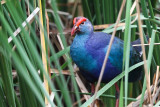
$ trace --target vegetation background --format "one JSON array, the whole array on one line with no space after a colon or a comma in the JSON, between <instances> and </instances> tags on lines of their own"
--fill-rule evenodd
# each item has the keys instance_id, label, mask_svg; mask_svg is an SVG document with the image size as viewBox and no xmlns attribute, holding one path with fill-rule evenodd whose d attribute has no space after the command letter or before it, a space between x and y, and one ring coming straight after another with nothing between
<instances>
[{"instance_id":1,"label":"vegetation background","mask_svg":"<svg viewBox=\"0 0 160 107\"><path fill-rule=\"evenodd\" d=\"M120 107L125 106L134 106L151 105L156 106L160 105L160 72L159 74L160 56L159 36L160 14L160 1L156 0L4 0L0 0L1 4L0 5L0 107L36 107L53 106L64 107L79 106L86 107L94 102L94 96L91 96L89 83L84 80L80 75L77 68L72 61L69 55L69 47L74 37L69 36L72 26L72 21L74 17L79 16L87 17L92 23L94 25L95 31L101 31L112 34L115 30L114 28L118 25L117 29L116 36L124 40L124 62L129 62L129 51L130 41L133 41L139 38L146 44L143 52L144 56L143 57L144 61L130 67L125 64L124 72L119 75L107 84L101 84L101 87L97 94L96 98L100 97L96 104L97 106L106 107L115 107L115 90L114 83L118 82L120 89ZM141 65L145 65L144 74L141 80L135 83L128 83L128 72ZM151 38L150 45L147 45L146 34ZM116 22L121 9L123 10L118 24ZM126 81L123 81L124 77Z\"/></svg>"}]
</instances>

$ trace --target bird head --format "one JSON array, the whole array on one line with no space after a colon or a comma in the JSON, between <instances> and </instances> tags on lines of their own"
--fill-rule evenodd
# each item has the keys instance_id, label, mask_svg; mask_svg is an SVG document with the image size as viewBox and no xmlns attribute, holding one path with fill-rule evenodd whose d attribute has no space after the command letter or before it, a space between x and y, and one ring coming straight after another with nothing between
<instances>
[{"instance_id":1,"label":"bird head","mask_svg":"<svg viewBox=\"0 0 160 107\"><path fill-rule=\"evenodd\" d=\"M93 27L91 23L87 18L83 17L75 17L73 21L73 27L71 32L71 36L72 36L77 33L79 33L84 34L82 33L87 34L88 34L92 32L93 32Z\"/></svg>"}]
</instances>

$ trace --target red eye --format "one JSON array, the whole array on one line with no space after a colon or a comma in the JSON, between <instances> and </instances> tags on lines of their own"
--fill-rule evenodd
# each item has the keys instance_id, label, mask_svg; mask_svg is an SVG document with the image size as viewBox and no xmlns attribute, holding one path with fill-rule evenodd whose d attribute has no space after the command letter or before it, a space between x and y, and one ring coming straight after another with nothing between
<instances>
[{"instance_id":1,"label":"red eye","mask_svg":"<svg viewBox=\"0 0 160 107\"><path fill-rule=\"evenodd\" d=\"M83 24L84 24L84 22L80 23Z\"/></svg>"},{"instance_id":2,"label":"red eye","mask_svg":"<svg viewBox=\"0 0 160 107\"><path fill-rule=\"evenodd\" d=\"M81 20L80 18L76 24L78 26L86 21L86 18L81 18Z\"/></svg>"},{"instance_id":3,"label":"red eye","mask_svg":"<svg viewBox=\"0 0 160 107\"><path fill-rule=\"evenodd\" d=\"M76 18L74 18L73 22L73 26L76 22Z\"/></svg>"}]
</instances>

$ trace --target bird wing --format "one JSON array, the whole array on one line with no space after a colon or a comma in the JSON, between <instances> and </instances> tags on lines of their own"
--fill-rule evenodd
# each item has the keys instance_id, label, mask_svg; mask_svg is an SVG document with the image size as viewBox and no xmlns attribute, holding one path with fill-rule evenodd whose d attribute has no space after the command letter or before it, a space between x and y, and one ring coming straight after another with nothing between
<instances>
[{"instance_id":1,"label":"bird wing","mask_svg":"<svg viewBox=\"0 0 160 107\"><path fill-rule=\"evenodd\" d=\"M97 63L97 67L100 71L102 67L102 66L105 56L106 52L107 52L111 36L111 35L101 32L95 32L88 40L86 44L86 49L90 55L94 58L92 59L96 59ZM113 41L113 42L108 59L105 71L104 73L105 77L110 78L116 77L114 76L117 75L122 72L123 58L123 46L124 42L120 39L116 37L115 37ZM130 66L135 65L133 64L137 63L141 61L141 59L138 52L131 46L130 47ZM141 67L136 69L133 72L129 73L129 82L138 80L141 76ZM138 75L138 76L135 75L139 74ZM107 76L108 75L110 76Z\"/></svg>"},{"instance_id":2,"label":"bird wing","mask_svg":"<svg viewBox=\"0 0 160 107\"><path fill-rule=\"evenodd\" d=\"M92 56L94 58L102 65L103 61L104 61L105 55L108 49L108 46L110 41L111 35L106 33L100 32L94 32L90 38L88 40L86 44L87 44L86 47L88 51ZM116 37L115 37L112 45L110 53L109 58L110 63L115 67L117 67L120 71L122 67L123 51L123 41L120 39Z\"/></svg>"}]
</instances>

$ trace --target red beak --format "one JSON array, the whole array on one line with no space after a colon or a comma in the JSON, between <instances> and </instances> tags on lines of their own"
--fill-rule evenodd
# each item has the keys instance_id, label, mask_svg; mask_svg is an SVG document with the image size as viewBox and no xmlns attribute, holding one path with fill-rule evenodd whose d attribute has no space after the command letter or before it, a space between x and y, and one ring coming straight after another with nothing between
<instances>
[{"instance_id":1,"label":"red beak","mask_svg":"<svg viewBox=\"0 0 160 107\"><path fill-rule=\"evenodd\" d=\"M72 36L79 31L80 31L79 27L75 25L74 25L71 31L71 36Z\"/></svg>"}]
</instances>

